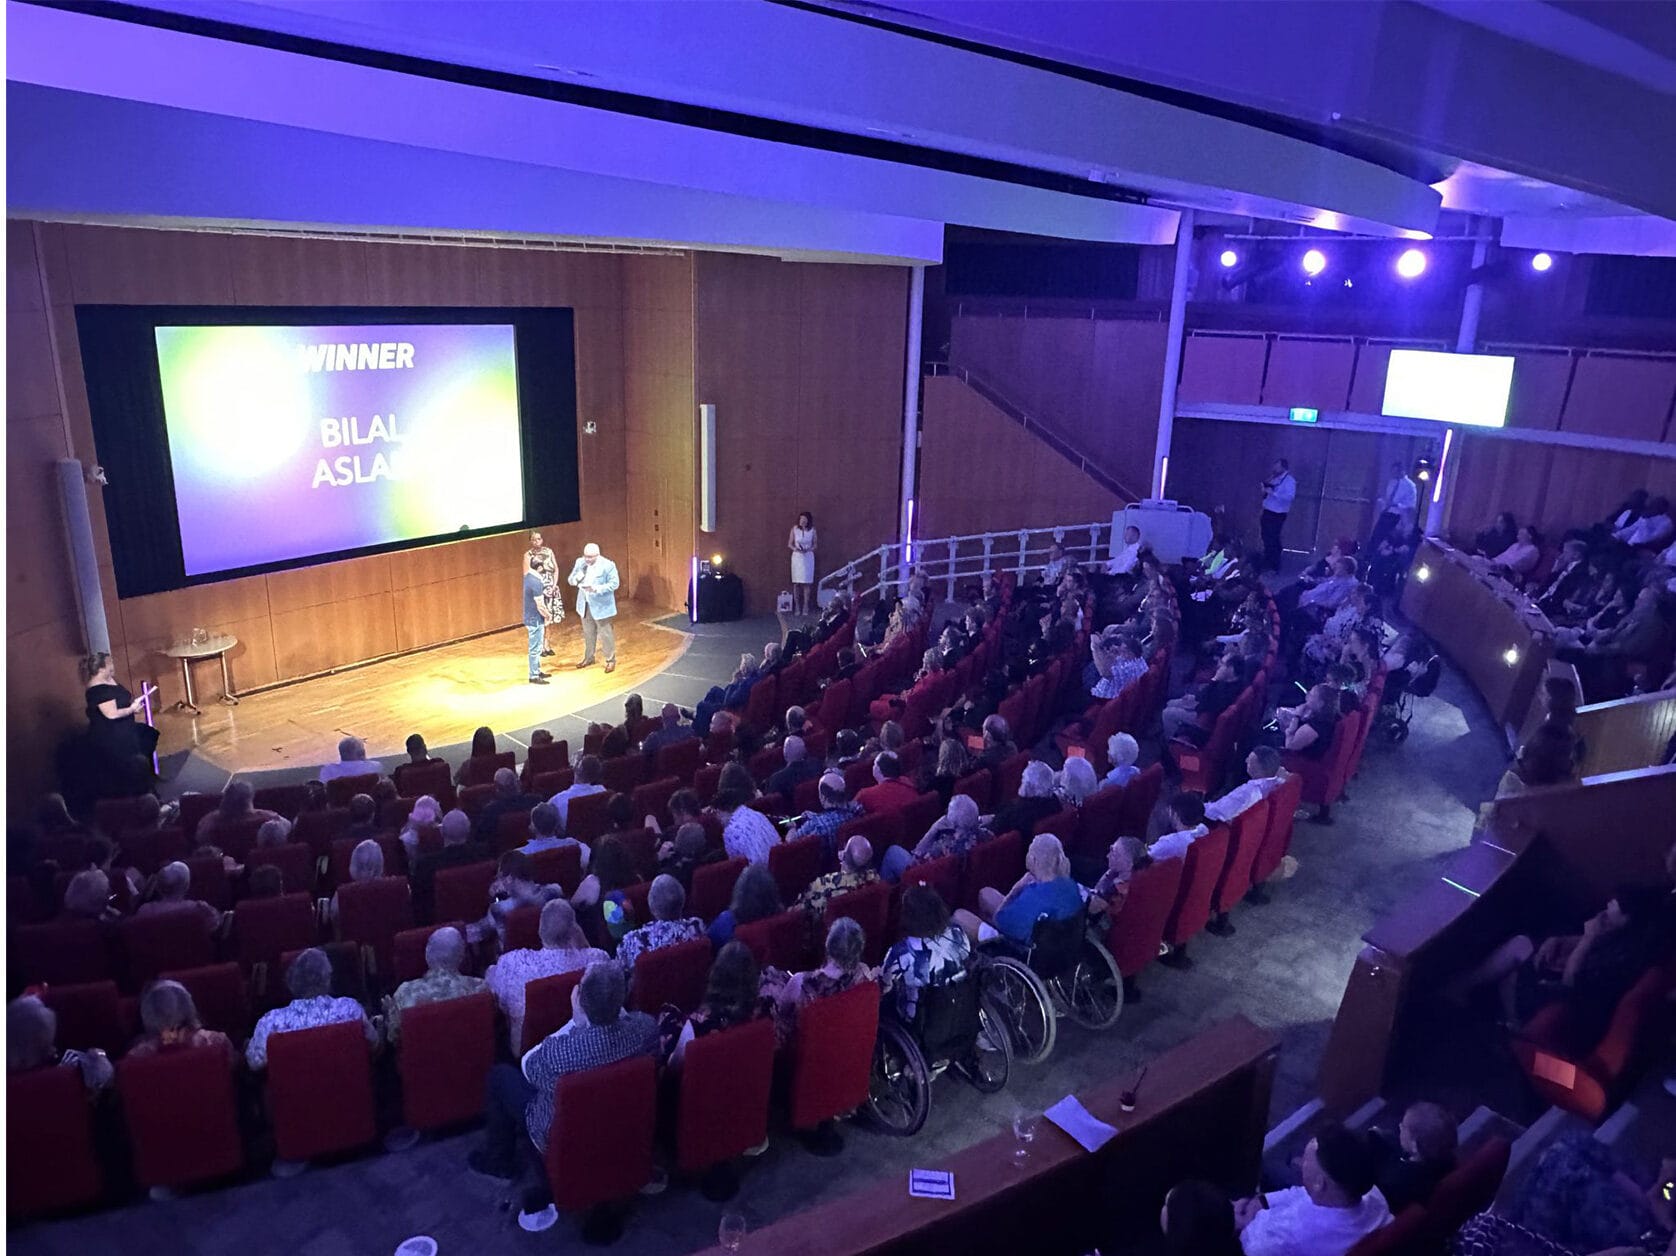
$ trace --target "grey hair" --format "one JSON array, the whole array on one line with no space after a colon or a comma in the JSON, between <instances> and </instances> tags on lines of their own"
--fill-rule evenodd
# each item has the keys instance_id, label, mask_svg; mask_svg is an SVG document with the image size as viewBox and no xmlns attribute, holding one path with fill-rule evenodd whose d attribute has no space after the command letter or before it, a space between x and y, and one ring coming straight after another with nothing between
<instances>
[{"instance_id":1,"label":"grey hair","mask_svg":"<svg viewBox=\"0 0 1676 1256\"><path fill-rule=\"evenodd\" d=\"M364 742L358 737L351 735L340 739L338 746L340 761L361 761L366 759L366 750Z\"/></svg>"},{"instance_id":2,"label":"grey hair","mask_svg":"<svg viewBox=\"0 0 1676 1256\"><path fill-rule=\"evenodd\" d=\"M166 1030L200 1026L200 1019L191 993L176 980L157 980L145 989L140 1000L140 1017L145 1030L153 1036Z\"/></svg>"},{"instance_id":3,"label":"grey hair","mask_svg":"<svg viewBox=\"0 0 1676 1256\"><path fill-rule=\"evenodd\" d=\"M609 1025L616 1021L622 1012L627 992L627 977L624 967L616 961L603 961L589 965L578 984L578 1002L591 1025Z\"/></svg>"},{"instance_id":4,"label":"grey hair","mask_svg":"<svg viewBox=\"0 0 1676 1256\"><path fill-rule=\"evenodd\" d=\"M850 917L839 917L828 930L825 945L825 955L846 972L851 971L860 963L865 946L865 934L860 924Z\"/></svg>"},{"instance_id":5,"label":"grey hair","mask_svg":"<svg viewBox=\"0 0 1676 1256\"><path fill-rule=\"evenodd\" d=\"M974 799L964 794L956 794L951 798L945 818L958 830L965 831L976 828L980 820L980 811Z\"/></svg>"},{"instance_id":6,"label":"grey hair","mask_svg":"<svg viewBox=\"0 0 1676 1256\"><path fill-rule=\"evenodd\" d=\"M672 875L660 874L653 881L648 891L648 905L654 919L667 921L677 919L685 907L685 891L680 881Z\"/></svg>"},{"instance_id":7,"label":"grey hair","mask_svg":"<svg viewBox=\"0 0 1676 1256\"><path fill-rule=\"evenodd\" d=\"M1033 760L1024 767L1019 788L1019 797L1047 797L1053 794L1054 787L1054 773L1047 763L1037 760Z\"/></svg>"},{"instance_id":8,"label":"grey hair","mask_svg":"<svg viewBox=\"0 0 1676 1256\"><path fill-rule=\"evenodd\" d=\"M516 773L510 768L503 767L496 770L493 777L493 783L498 793L505 795L512 795L518 786L518 778Z\"/></svg>"},{"instance_id":9,"label":"grey hair","mask_svg":"<svg viewBox=\"0 0 1676 1256\"><path fill-rule=\"evenodd\" d=\"M1132 766L1138 758L1139 748L1137 740L1128 732L1116 732L1108 740L1107 747L1108 757L1115 766Z\"/></svg>"},{"instance_id":10,"label":"grey hair","mask_svg":"<svg viewBox=\"0 0 1676 1256\"><path fill-rule=\"evenodd\" d=\"M459 845L469 840L472 832L472 822L470 816L460 808L454 808L442 816L439 827L444 845Z\"/></svg>"},{"instance_id":11,"label":"grey hair","mask_svg":"<svg viewBox=\"0 0 1676 1256\"><path fill-rule=\"evenodd\" d=\"M451 926L445 926L434 931L427 940L425 955L427 967L432 970L439 969L457 973L465 959L465 941L459 930Z\"/></svg>"},{"instance_id":12,"label":"grey hair","mask_svg":"<svg viewBox=\"0 0 1676 1256\"><path fill-rule=\"evenodd\" d=\"M1083 758L1073 756L1066 759L1060 774L1060 785L1064 792L1073 800L1079 803L1095 792L1098 787L1098 780L1092 764Z\"/></svg>"},{"instance_id":13,"label":"grey hair","mask_svg":"<svg viewBox=\"0 0 1676 1256\"><path fill-rule=\"evenodd\" d=\"M6 1035L9 1072L17 1072L33 1068L49 1062L56 1035L57 1014L37 996L27 995L12 1001L8 1007Z\"/></svg>"},{"instance_id":14,"label":"grey hair","mask_svg":"<svg viewBox=\"0 0 1676 1256\"><path fill-rule=\"evenodd\" d=\"M385 869L384 852L378 842L369 838L358 843L352 851L349 864L350 880L361 881L382 877Z\"/></svg>"},{"instance_id":15,"label":"grey hair","mask_svg":"<svg viewBox=\"0 0 1676 1256\"><path fill-rule=\"evenodd\" d=\"M561 949L570 939L576 925L575 911L572 905L564 899L555 898L544 905L539 913L538 934L543 947L550 949Z\"/></svg>"},{"instance_id":16,"label":"grey hair","mask_svg":"<svg viewBox=\"0 0 1676 1256\"><path fill-rule=\"evenodd\" d=\"M103 912L111 893L109 877L101 869L88 869L74 874L66 888L63 906L74 914L92 916Z\"/></svg>"},{"instance_id":17,"label":"grey hair","mask_svg":"<svg viewBox=\"0 0 1676 1256\"><path fill-rule=\"evenodd\" d=\"M1026 868L1040 879L1055 880L1069 875L1069 862L1059 838L1053 834L1043 833L1035 836L1029 846L1026 859Z\"/></svg>"},{"instance_id":18,"label":"grey hair","mask_svg":"<svg viewBox=\"0 0 1676 1256\"><path fill-rule=\"evenodd\" d=\"M323 949L312 947L304 950L295 957L285 975L286 985L294 999L323 997L330 995L332 980L331 960Z\"/></svg>"},{"instance_id":19,"label":"grey hair","mask_svg":"<svg viewBox=\"0 0 1676 1256\"><path fill-rule=\"evenodd\" d=\"M258 828L255 839L255 845L259 847L284 845L288 843L292 828L291 822L281 818L266 821Z\"/></svg>"},{"instance_id":20,"label":"grey hair","mask_svg":"<svg viewBox=\"0 0 1676 1256\"><path fill-rule=\"evenodd\" d=\"M157 887L164 898L177 899L185 896L190 886L191 874L189 866L185 863L177 860L164 865L157 874Z\"/></svg>"},{"instance_id":21,"label":"grey hair","mask_svg":"<svg viewBox=\"0 0 1676 1256\"><path fill-rule=\"evenodd\" d=\"M985 738L997 743L1003 743L1009 741L1011 736L1010 728L1005 718L996 713L985 718L982 724L982 732Z\"/></svg>"},{"instance_id":22,"label":"grey hair","mask_svg":"<svg viewBox=\"0 0 1676 1256\"><path fill-rule=\"evenodd\" d=\"M806 756L806 743L800 736L790 735L785 738L782 748L784 761L788 764L803 760Z\"/></svg>"}]
</instances>

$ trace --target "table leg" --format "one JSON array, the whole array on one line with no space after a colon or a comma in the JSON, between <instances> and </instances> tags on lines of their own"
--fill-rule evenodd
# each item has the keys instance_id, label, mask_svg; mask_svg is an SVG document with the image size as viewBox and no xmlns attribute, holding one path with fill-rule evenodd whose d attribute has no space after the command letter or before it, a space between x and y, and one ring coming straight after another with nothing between
<instances>
[{"instance_id":1,"label":"table leg","mask_svg":"<svg viewBox=\"0 0 1676 1256\"><path fill-rule=\"evenodd\" d=\"M195 697L190 669L190 660L183 656L180 660L182 668L184 692L185 696L184 701L175 703L175 709L185 711L197 716L201 713L195 702Z\"/></svg>"},{"instance_id":2,"label":"table leg","mask_svg":"<svg viewBox=\"0 0 1676 1256\"><path fill-rule=\"evenodd\" d=\"M221 670L223 681L223 691L220 698L220 702L225 705L238 705L239 699L232 691L226 654L224 650L219 656Z\"/></svg>"}]
</instances>

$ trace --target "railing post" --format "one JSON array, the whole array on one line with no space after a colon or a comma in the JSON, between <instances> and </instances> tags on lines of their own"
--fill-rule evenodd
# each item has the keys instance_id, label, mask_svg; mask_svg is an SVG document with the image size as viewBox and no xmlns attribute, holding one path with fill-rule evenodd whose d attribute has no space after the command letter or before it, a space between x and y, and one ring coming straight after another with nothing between
<instances>
[{"instance_id":1,"label":"railing post","mask_svg":"<svg viewBox=\"0 0 1676 1256\"><path fill-rule=\"evenodd\" d=\"M992 574L992 560L994 541L994 534L986 533L983 537L983 562L982 585L987 590L988 582Z\"/></svg>"},{"instance_id":2,"label":"railing post","mask_svg":"<svg viewBox=\"0 0 1676 1256\"><path fill-rule=\"evenodd\" d=\"M947 594L946 599L952 602L955 598L955 591L956 579L955 572L957 548L957 540L951 537L947 544L948 552Z\"/></svg>"},{"instance_id":3,"label":"railing post","mask_svg":"<svg viewBox=\"0 0 1676 1256\"><path fill-rule=\"evenodd\" d=\"M890 545L880 546L879 555L880 563L878 581L879 589L882 597L888 581Z\"/></svg>"},{"instance_id":4,"label":"railing post","mask_svg":"<svg viewBox=\"0 0 1676 1256\"><path fill-rule=\"evenodd\" d=\"M1099 550L1099 540L1101 525L1095 522L1089 529L1090 538L1089 543L1089 562L1098 562Z\"/></svg>"},{"instance_id":5,"label":"railing post","mask_svg":"<svg viewBox=\"0 0 1676 1256\"><path fill-rule=\"evenodd\" d=\"M1020 529L1017 534L1018 540L1018 562L1016 576L1021 583L1025 574L1028 539L1028 531Z\"/></svg>"}]
</instances>

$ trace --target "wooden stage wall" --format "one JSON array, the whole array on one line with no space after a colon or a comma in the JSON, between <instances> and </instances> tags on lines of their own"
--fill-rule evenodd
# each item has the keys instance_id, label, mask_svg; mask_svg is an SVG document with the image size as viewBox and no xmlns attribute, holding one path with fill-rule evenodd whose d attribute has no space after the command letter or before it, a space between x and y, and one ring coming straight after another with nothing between
<instances>
[{"instance_id":1,"label":"wooden stage wall","mask_svg":"<svg viewBox=\"0 0 1676 1256\"><path fill-rule=\"evenodd\" d=\"M823 567L894 534L907 274L901 268L800 264L730 255L647 256L313 240L11 221L7 224L8 806L14 814L50 784L52 748L83 720L76 615L51 461L66 456L96 461L74 320L75 303L566 306L576 310L578 424L596 423L596 435L578 435L581 521L542 529L561 558L591 539L618 560L627 590L643 601L679 609L694 539L694 403L713 399L723 407L722 530L698 545L724 551L746 580L752 611L768 610L788 575L783 536L802 507L822 517ZM476 539L130 599L117 599L102 504L96 490L89 495L114 657L124 682L155 681L166 704L179 697L179 668L159 650L195 625L232 632L241 639L230 661L236 687L249 688L516 623L523 534ZM209 665L199 692L213 695L220 680Z\"/></svg>"}]
</instances>

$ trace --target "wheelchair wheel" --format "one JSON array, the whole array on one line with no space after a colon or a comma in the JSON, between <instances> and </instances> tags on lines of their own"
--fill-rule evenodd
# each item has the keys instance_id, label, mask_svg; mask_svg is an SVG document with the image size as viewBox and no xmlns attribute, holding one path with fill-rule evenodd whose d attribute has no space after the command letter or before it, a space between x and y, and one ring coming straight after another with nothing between
<instances>
[{"instance_id":1,"label":"wheelchair wheel","mask_svg":"<svg viewBox=\"0 0 1676 1256\"><path fill-rule=\"evenodd\" d=\"M1057 1032L1057 1018L1050 992L1040 978L1025 964L1009 956L995 956L985 967L983 993L999 1010L1011 1040L1013 1056L1024 1063L1039 1063L1053 1051Z\"/></svg>"},{"instance_id":2,"label":"wheelchair wheel","mask_svg":"<svg viewBox=\"0 0 1676 1256\"><path fill-rule=\"evenodd\" d=\"M970 1058L955 1065L957 1071L976 1089L985 1094L995 1093L1004 1088L1010 1075L1012 1047L1004 1010L986 994L979 997L979 1031Z\"/></svg>"},{"instance_id":3,"label":"wheelchair wheel","mask_svg":"<svg viewBox=\"0 0 1676 1256\"><path fill-rule=\"evenodd\" d=\"M922 1128L929 1114L930 1100L930 1073L920 1048L909 1031L894 1020L881 1019L870 1073L867 1106L871 1121L885 1133L902 1137L914 1135Z\"/></svg>"},{"instance_id":4,"label":"wheelchair wheel","mask_svg":"<svg viewBox=\"0 0 1676 1256\"><path fill-rule=\"evenodd\" d=\"M1104 1029L1115 1023L1123 1009L1123 982L1114 958L1102 944L1091 936L1084 940L1075 965L1050 984L1056 1001L1076 1024L1092 1029Z\"/></svg>"}]
</instances>

